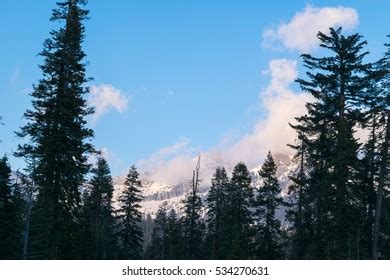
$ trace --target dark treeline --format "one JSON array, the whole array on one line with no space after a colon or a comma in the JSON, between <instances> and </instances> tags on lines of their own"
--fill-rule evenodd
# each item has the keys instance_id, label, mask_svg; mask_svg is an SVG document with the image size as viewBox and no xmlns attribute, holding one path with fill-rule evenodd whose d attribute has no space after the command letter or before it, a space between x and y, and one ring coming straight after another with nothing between
<instances>
[{"instance_id":1,"label":"dark treeline","mask_svg":"<svg viewBox=\"0 0 390 280\"><path fill-rule=\"evenodd\" d=\"M93 131L87 127L86 117L93 113L93 108L88 107L85 96L88 92L85 57L82 47L85 32L83 22L88 16L84 0L70 0L59 3L50 20L59 22L61 27L51 32L51 38L44 42L41 65L42 77L32 89L32 109L27 109L24 115L26 123L16 134L22 139L15 156L24 158L27 167L21 172L12 172L6 156L0 159L0 259L336 259L390 259L390 196L389 189L390 85L390 44L385 44L387 50L379 61L367 62L366 42L360 34L343 35L341 29L330 28L329 35L319 32L318 36L324 57L314 57L309 54L301 55L307 71L305 76L297 80L303 91L310 93L313 100L306 104L307 114L297 117L291 128L297 132L297 141L290 145L295 154L297 169L292 173L287 197L283 197L276 173L277 167L272 155L268 154L259 172L260 184L254 187L248 168L241 162L234 167L231 175L221 166L215 169L207 198L202 199L198 193L200 160L192 173L191 189L183 201L183 208L178 213L163 202L153 219L141 212L143 182L135 166L130 168L118 199L113 201L113 182L107 162L92 145ZM362 128L368 139L359 139L354 132ZM278 211L286 214L284 224L276 214ZM98 158L95 165L90 164L90 157Z\"/></svg>"}]
</instances>

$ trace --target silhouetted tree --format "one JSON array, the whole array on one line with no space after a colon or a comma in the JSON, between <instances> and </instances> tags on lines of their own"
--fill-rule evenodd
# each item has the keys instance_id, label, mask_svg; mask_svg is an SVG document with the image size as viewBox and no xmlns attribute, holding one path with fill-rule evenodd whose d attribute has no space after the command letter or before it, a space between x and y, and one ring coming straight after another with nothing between
<instances>
[{"instance_id":1,"label":"silhouetted tree","mask_svg":"<svg viewBox=\"0 0 390 280\"><path fill-rule=\"evenodd\" d=\"M207 249L208 253L208 257L212 259L223 259L226 255L224 243L224 236L225 238L224 228L225 210L227 202L226 193L226 189L228 188L229 180L225 168L221 167L218 167L215 172L214 176L212 179L212 184L208 195L207 202L207 235L206 239L208 248Z\"/></svg>"},{"instance_id":2,"label":"silhouetted tree","mask_svg":"<svg viewBox=\"0 0 390 280\"><path fill-rule=\"evenodd\" d=\"M84 252L86 257L89 259L112 259L116 257L117 248L115 234L116 230L115 227L116 225L112 203L113 193L113 184L112 179L107 161L103 158L99 156L96 167L92 169L92 178L90 182L91 191L86 193L83 209L83 221L85 233L83 241Z\"/></svg>"},{"instance_id":3,"label":"silhouetted tree","mask_svg":"<svg viewBox=\"0 0 390 280\"><path fill-rule=\"evenodd\" d=\"M235 165L232 175L231 182L226 189L227 203L225 210L224 226L225 238L224 245L227 252L226 258L231 259L247 259L252 253L252 240L253 234L252 229L253 219L251 210L251 206L253 203L253 189L251 186L251 178L246 165L242 162Z\"/></svg>"},{"instance_id":4,"label":"silhouetted tree","mask_svg":"<svg viewBox=\"0 0 390 280\"><path fill-rule=\"evenodd\" d=\"M31 237L33 245L34 258L53 259L71 259L78 258L80 251L80 188L85 183L84 175L89 171L88 154L94 150L89 142L94 132L86 127L85 117L94 111L88 107L84 97L88 90L84 85L88 80L85 75L84 51L81 46L83 42L85 29L82 21L87 18L88 11L80 8L85 4L85 0L71 0L57 3L57 8L53 10L52 21L64 23L59 29L51 32L52 37L44 42L44 49L40 54L43 58L43 63L40 67L44 75L32 91L32 109L27 110L24 116L28 121L26 125L22 127L18 135L25 138L27 142L19 146L16 155L35 160L31 174L38 190L38 195L32 221L35 225Z\"/></svg>"},{"instance_id":5,"label":"silhouetted tree","mask_svg":"<svg viewBox=\"0 0 390 280\"><path fill-rule=\"evenodd\" d=\"M354 126L363 121L363 116L359 110L363 104L365 90L369 87L368 74L370 70L370 65L364 64L363 60L367 53L362 51L366 43L359 34L345 36L341 34L341 28L337 29L330 28L330 35L318 32L318 37L321 42L320 46L330 52L330 56L319 58L306 54L302 55L305 65L308 69L307 78L297 80L303 90L310 93L315 100L306 104L308 114L297 118L298 124L294 126L298 133L306 136L306 142L308 177L304 193L306 206L311 208L311 218L314 235L310 246L314 247L312 258L327 258L343 259L354 258L358 253L360 242L359 229L364 221L364 208L359 196L361 182L359 174L361 167L361 163L358 157L359 144L354 137Z\"/></svg>"},{"instance_id":6,"label":"silhouetted tree","mask_svg":"<svg viewBox=\"0 0 390 280\"><path fill-rule=\"evenodd\" d=\"M122 259L140 259L142 255L142 230L140 225L142 216L140 210L141 206L140 203L143 199L142 192L142 184L139 178L139 174L134 164L129 170L125 183L125 187L119 199L120 206L118 213L120 228L119 232L120 238L120 244L121 248L119 257Z\"/></svg>"},{"instance_id":7,"label":"silhouetted tree","mask_svg":"<svg viewBox=\"0 0 390 280\"><path fill-rule=\"evenodd\" d=\"M281 189L276 175L277 167L270 152L269 152L263 165L259 173L261 183L257 191L255 205L254 221L256 221L255 232L255 253L256 259L279 259L283 258L283 249L281 245L281 237L282 233L280 220L276 216L276 210L285 204L281 195Z\"/></svg>"}]
</instances>

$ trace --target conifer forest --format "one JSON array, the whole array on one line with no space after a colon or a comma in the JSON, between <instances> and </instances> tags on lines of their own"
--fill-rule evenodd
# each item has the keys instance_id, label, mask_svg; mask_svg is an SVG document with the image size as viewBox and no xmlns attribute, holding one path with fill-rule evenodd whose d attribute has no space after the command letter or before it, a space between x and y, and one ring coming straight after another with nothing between
<instances>
[{"instance_id":1,"label":"conifer forest","mask_svg":"<svg viewBox=\"0 0 390 280\"><path fill-rule=\"evenodd\" d=\"M134 164L130 167L118 198L114 199L113 179L108 162L93 143L94 133L86 120L95 110L86 103L89 82L87 56L83 48L85 36L85 21L89 18L86 0L66 0L56 4L50 20L56 23L41 51L40 78L33 87L30 104L23 116L25 123L15 134L20 144L15 151L10 151L0 159L0 259L37 259L52 260L75 259L109 260L120 259L186 260L267 259L273 260L296 259L342 259L390 259L390 146L390 37L383 37L383 43L387 50L378 61L368 61L367 56L370 49L361 33L346 34L341 27L329 28L329 33L317 32L323 57L304 52L299 62L305 70L294 83L311 96L305 115L297 115L289 126L296 134L296 140L289 145L296 167L290 175L287 192L283 197L273 150L269 152L258 171L259 184L255 185L246 164L238 161L232 170L222 166L216 166L211 180L204 181L200 169L202 162L201 155L188 177L189 189L178 211L162 203L155 214L144 213L141 206L144 186L139 170ZM9 163L9 156L14 156L24 161L26 168L17 171ZM206 197L199 195L200 184L210 187ZM364 130L367 136L363 142L355 133L358 128ZM129 144L127 149L138 149ZM90 162L92 156L97 162Z\"/></svg>"}]
</instances>

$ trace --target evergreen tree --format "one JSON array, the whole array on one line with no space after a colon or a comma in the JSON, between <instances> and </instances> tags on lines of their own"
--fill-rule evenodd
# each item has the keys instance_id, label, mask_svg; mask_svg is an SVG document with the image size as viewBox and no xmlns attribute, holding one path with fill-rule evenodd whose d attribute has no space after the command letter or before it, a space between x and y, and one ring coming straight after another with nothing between
<instances>
[{"instance_id":1,"label":"evergreen tree","mask_svg":"<svg viewBox=\"0 0 390 280\"><path fill-rule=\"evenodd\" d=\"M81 46L83 42L85 29L82 22L87 18L88 11L81 8L87 2L83 0L71 0L58 3L58 7L53 10L52 21L64 22L64 26L50 33L52 37L44 42L44 49L40 54L43 58L43 63L40 67L44 75L31 94L33 98L31 110L27 110L24 115L28 122L17 135L28 139L27 144L19 145L17 155L36 161L32 173L33 179L38 189L37 201L35 205L33 222L35 229L32 233L34 257L48 259L73 259L79 257L79 248L80 226L79 222L80 206L80 188L84 182L84 176L89 169L88 154L94 150L88 140L93 136L93 131L87 128L85 117L93 112L88 106L84 97L88 90L84 85L88 80L85 75L84 53Z\"/></svg>"},{"instance_id":2,"label":"evergreen tree","mask_svg":"<svg viewBox=\"0 0 390 280\"><path fill-rule=\"evenodd\" d=\"M227 199L224 222L224 229L226 241L224 241L224 246L227 252L226 259L247 259L252 253L252 245L251 240L253 235L251 228L253 221L252 217L251 206L253 203L253 190L251 186L251 178L248 169L244 163L240 162L235 166L232 174L231 183L227 185L226 193Z\"/></svg>"},{"instance_id":3,"label":"evergreen tree","mask_svg":"<svg viewBox=\"0 0 390 280\"><path fill-rule=\"evenodd\" d=\"M120 231L119 229L121 251L120 256L121 259L140 259L142 254L142 230L140 225L142 216L140 210L141 206L140 203L143 199L142 192L142 183L139 178L139 174L134 164L129 170L125 183L125 188L119 199L120 207L118 212L118 216L120 221Z\"/></svg>"},{"instance_id":4,"label":"evergreen tree","mask_svg":"<svg viewBox=\"0 0 390 280\"><path fill-rule=\"evenodd\" d=\"M154 222L154 227L152 232L151 241L147 249L146 254L147 259L165 260L167 257L167 203L165 202L160 205L155 217Z\"/></svg>"},{"instance_id":5,"label":"evergreen tree","mask_svg":"<svg viewBox=\"0 0 390 280\"><path fill-rule=\"evenodd\" d=\"M14 219L13 226L14 238L15 250L14 254L16 259L20 259L23 258L23 243L25 232L25 226L27 218L27 191L26 186L23 181L21 177L21 173L17 170L15 173L15 180L12 186L12 201L14 205Z\"/></svg>"},{"instance_id":6,"label":"evergreen tree","mask_svg":"<svg viewBox=\"0 0 390 280\"><path fill-rule=\"evenodd\" d=\"M168 214L166 229L166 255L167 255L166 259L173 260L175 260L183 258L182 234L182 230L180 220L178 219L176 211L173 209L171 209Z\"/></svg>"},{"instance_id":7,"label":"evergreen tree","mask_svg":"<svg viewBox=\"0 0 390 280\"><path fill-rule=\"evenodd\" d=\"M207 235L206 239L208 248L208 257L212 259L223 259L226 254L224 251L225 248L223 243L224 239L224 212L226 205L226 188L228 187L229 181L225 168L221 167L218 167L215 172L210 190L208 194L207 203Z\"/></svg>"},{"instance_id":8,"label":"evergreen tree","mask_svg":"<svg viewBox=\"0 0 390 280\"><path fill-rule=\"evenodd\" d=\"M308 69L307 80L301 79L297 80L303 90L309 92L315 100L307 104L308 114L297 119L298 125L294 126L298 133L305 134L308 140L306 144L307 152L308 180L304 195L307 205L312 208L310 212L314 231L313 241L314 252L311 258L343 259L354 258L358 253L360 245L360 234L358 230L362 225L364 217L364 206L359 197L361 182L359 178L361 163L358 158L359 145L353 134L355 125L363 121L360 111L365 91L369 85L368 74L371 65L364 64L363 59L367 53L362 51L366 43L359 34L345 36L341 34L341 28L337 29L330 28L330 35L319 32L318 37L321 42L320 46L329 51L332 55L321 58L315 58L308 54L302 55L305 65Z\"/></svg>"},{"instance_id":9,"label":"evergreen tree","mask_svg":"<svg viewBox=\"0 0 390 280\"><path fill-rule=\"evenodd\" d=\"M311 223L312 205L305 200L305 192L307 189L307 173L306 158L307 156L305 143L307 140L303 134L298 135L299 145L288 145L297 151L297 152L293 160L298 164L297 171L296 169L290 177L292 183L288 188L289 201L286 206L288 206L286 213L286 217L289 221L291 225L289 230L291 235L291 248L288 255L293 259L304 259L308 256L313 256L313 249L309 246L312 242L311 238L314 234L313 228L313 224Z\"/></svg>"},{"instance_id":10,"label":"evergreen tree","mask_svg":"<svg viewBox=\"0 0 390 280\"><path fill-rule=\"evenodd\" d=\"M109 167L107 161L100 156L97 161L97 166L92 169L92 178L90 182L91 190L86 196L83 209L84 223L86 234L83 244L85 253L88 259L112 259L116 257L115 223L114 212L112 204L113 192L113 185Z\"/></svg>"},{"instance_id":11,"label":"evergreen tree","mask_svg":"<svg viewBox=\"0 0 390 280\"><path fill-rule=\"evenodd\" d=\"M20 258L21 249L20 248L20 232L18 227L19 223L18 218L17 205L15 202L15 195L12 191L11 176L11 169L8 163L8 159L5 155L4 157L0 159L0 259L13 259Z\"/></svg>"},{"instance_id":12,"label":"evergreen tree","mask_svg":"<svg viewBox=\"0 0 390 280\"><path fill-rule=\"evenodd\" d=\"M280 195L281 191L276 174L277 167L270 152L269 152L265 161L259 173L261 184L257 191L256 197L254 218L256 222L255 231L256 229L255 240L255 253L256 259L281 259L283 256L283 249L281 245L281 222L276 217L276 210L284 204L283 199Z\"/></svg>"}]
</instances>

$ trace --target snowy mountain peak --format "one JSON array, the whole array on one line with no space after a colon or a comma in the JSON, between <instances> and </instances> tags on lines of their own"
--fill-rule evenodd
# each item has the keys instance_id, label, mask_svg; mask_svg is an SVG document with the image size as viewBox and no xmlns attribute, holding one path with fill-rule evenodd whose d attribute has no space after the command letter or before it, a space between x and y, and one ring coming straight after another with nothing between
<instances>
[{"instance_id":1,"label":"snowy mountain peak","mask_svg":"<svg viewBox=\"0 0 390 280\"><path fill-rule=\"evenodd\" d=\"M150 177L148 173L144 173L140 176L144 187L143 195L144 193L144 200L142 204L143 212L151 214L153 216L157 211L160 204L166 201L168 209L174 208L177 212L181 213L182 202L187 192L189 192L191 187L190 182L184 182L172 185L162 183L150 180ZM282 196L286 195L290 181L289 177L296 168L291 156L281 153L275 153L273 156L278 168L277 170L277 174L282 190ZM121 191L124 187L126 176L119 176L113 178L114 184L114 199L116 201ZM261 168L261 164L250 170L253 186L257 189L261 184L261 180L258 172ZM204 180L201 184L198 192L203 199L207 196L210 186L210 182Z\"/></svg>"}]
</instances>

